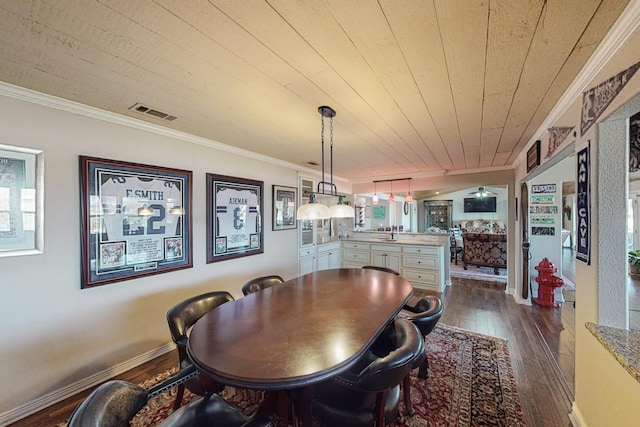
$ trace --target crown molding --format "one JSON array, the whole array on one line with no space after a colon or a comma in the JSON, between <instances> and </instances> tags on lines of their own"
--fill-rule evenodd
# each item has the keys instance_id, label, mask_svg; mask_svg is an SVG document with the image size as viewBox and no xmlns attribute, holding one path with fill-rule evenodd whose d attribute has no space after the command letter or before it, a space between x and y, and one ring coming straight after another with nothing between
<instances>
[{"instance_id":1,"label":"crown molding","mask_svg":"<svg viewBox=\"0 0 640 427\"><path fill-rule=\"evenodd\" d=\"M211 148L294 170L314 174L320 174L317 170L235 147L213 140L196 136L185 132L178 131L151 123L65 99L4 82L0 81L0 95L51 108L127 127L186 142ZM334 176L334 181L348 182L345 178Z\"/></svg>"}]
</instances>

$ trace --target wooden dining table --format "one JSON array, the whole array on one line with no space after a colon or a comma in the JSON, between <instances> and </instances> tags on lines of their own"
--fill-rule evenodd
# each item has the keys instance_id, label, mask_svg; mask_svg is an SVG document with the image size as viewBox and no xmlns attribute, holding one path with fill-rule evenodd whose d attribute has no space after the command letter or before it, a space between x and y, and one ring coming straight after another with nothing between
<instances>
[{"instance_id":1,"label":"wooden dining table","mask_svg":"<svg viewBox=\"0 0 640 427\"><path fill-rule=\"evenodd\" d=\"M282 414L296 425L311 426L311 398L314 385L338 375L357 361L408 301L413 291L412 284L402 277L376 270L355 268L324 270L304 275L233 301L220 305L201 318L194 326L189 337L187 351L195 366L204 374L223 384L249 389L266 391L279 402L275 406L282 408L282 396L289 396L291 413ZM266 404L258 411L267 412L272 409Z\"/></svg>"}]
</instances>

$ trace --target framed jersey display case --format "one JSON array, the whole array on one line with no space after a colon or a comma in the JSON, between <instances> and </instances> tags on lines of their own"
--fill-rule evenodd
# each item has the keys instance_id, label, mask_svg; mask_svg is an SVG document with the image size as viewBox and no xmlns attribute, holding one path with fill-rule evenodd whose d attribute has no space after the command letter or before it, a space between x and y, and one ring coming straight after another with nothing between
<instances>
[{"instance_id":1,"label":"framed jersey display case","mask_svg":"<svg viewBox=\"0 0 640 427\"><path fill-rule=\"evenodd\" d=\"M263 182L252 180L212 174L207 174L207 262L211 263L240 257L263 253Z\"/></svg>"},{"instance_id":2,"label":"framed jersey display case","mask_svg":"<svg viewBox=\"0 0 640 427\"><path fill-rule=\"evenodd\" d=\"M81 198L82 219L81 228L82 256L82 289L139 277L192 267L192 172L162 167L80 156Z\"/></svg>"}]
</instances>

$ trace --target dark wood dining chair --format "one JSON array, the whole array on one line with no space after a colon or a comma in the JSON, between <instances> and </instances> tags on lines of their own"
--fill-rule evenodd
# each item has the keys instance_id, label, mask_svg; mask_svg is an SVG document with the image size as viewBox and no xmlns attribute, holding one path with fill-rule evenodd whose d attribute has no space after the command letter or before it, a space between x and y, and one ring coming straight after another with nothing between
<instances>
[{"instance_id":1,"label":"dark wood dining chair","mask_svg":"<svg viewBox=\"0 0 640 427\"><path fill-rule=\"evenodd\" d=\"M396 318L386 329L365 354L347 371L332 379L318 384L315 388L312 400L312 415L325 426L348 426L353 427L382 426L402 420L399 410L400 385L412 368L414 360L424 353L424 341L415 325L405 319Z\"/></svg>"},{"instance_id":2,"label":"dark wood dining chair","mask_svg":"<svg viewBox=\"0 0 640 427\"><path fill-rule=\"evenodd\" d=\"M419 330L423 340L432 332L444 312L444 307L441 300L437 296L429 295L422 298L414 305L405 305L399 316L413 323ZM413 415L414 411L412 407L410 393L410 388L411 378L408 374L403 381L403 392L405 409L409 415ZM428 356L425 349L424 357L416 358L413 369L418 368L418 378L423 379L428 378Z\"/></svg>"},{"instance_id":3,"label":"dark wood dining chair","mask_svg":"<svg viewBox=\"0 0 640 427\"><path fill-rule=\"evenodd\" d=\"M223 291L215 291L191 297L181 302L168 310L166 316L172 338L178 349L179 366L182 370L193 365L187 355L186 349L188 341L188 331L199 319L211 310L224 303L235 300L229 292ZM206 387L197 378L178 386L176 400L173 409L177 409L181 404L185 388L198 395L203 395L207 391L220 391L222 387L214 382L207 381Z\"/></svg>"},{"instance_id":4,"label":"dark wood dining chair","mask_svg":"<svg viewBox=\"0 0 640 427\"><path fill-rule=\"evenodd\" d=\"M458 265L458 256L462 256L463 248L458 246L457 242L456 237L452 232L450 235L450 262L453 262L455 259L455 265Z\"/></svg>"},{"instance_id":5,"label":"dark wood dining chair","mask_svg":"<svg viewBox=\"0 0 640 427\"><path fill-rule=\"evenodd\" d=\"M284 283L283 278L277 275L269 275L252 279L245 283L242 287L242 291L245 296L250 294L264 289L273 286Z\"/></svg>"},{"instance_id":6,"label":"dark wood dining chair","mask_svg":"<svg viewBox=\"0 0 640 427\"><path fill-rule=\"evenodd\" d=\"M399 276L400 274L399 272L394 269L386 267L383 267L377 266L376 266L369 265L361 267L364 269L371 269L385 272L393 274Z\"/></svg>"},{"instance_id":7,"label":"dark wood dining chair","mask_svg":"<svg viewBox=\"0 0 640 427\"><path fill-rule=\"evenodd\" d=\"M150 389L146 389L130 382L119 380L111 380L102 384L86 397L74 410L68 422L68 427L128 427L130 422L139 411L144 408L150 399L158 394L166 391L178 384L190 374L185 375L185 371L180 371L175 375L163 381ZM195 400L173 412L165 420L160 423L158 427L183 427L199 425L216 425L228 427L266 427L271 426L270 420L265 416L247 417L239 409L225 401L222 397L214 393L208 393L203 397ZM191 373L195 372L194 368Z\"/></svg>"}]
</instances>

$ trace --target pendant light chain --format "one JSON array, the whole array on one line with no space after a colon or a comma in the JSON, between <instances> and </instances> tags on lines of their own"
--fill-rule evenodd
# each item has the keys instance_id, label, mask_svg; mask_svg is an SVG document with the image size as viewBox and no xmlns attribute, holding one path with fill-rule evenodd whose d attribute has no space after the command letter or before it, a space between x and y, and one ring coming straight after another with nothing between
<instances>
[{"instance_id":1,"label":"pendant light chain","mask_svg":"<svg viewBox=\"0 0 640 427\"><path fill-rule=\"evenodd\" d=\"M322 164L322 193L326 192L325 191L325 167L324 138L325 128L324 115L321 111L321 140L322 154L321 158Z\"/></svg>"},{"instance_id":2,"label":"pendant light chain","mask_svg":"<svg viewBox=\"0 0 640 427\"><path fill-rule=\"evenodd\" d=\"M333 116L331 116L330 119L330 162L331 182L330 181L331 185L332 193L334 188L333 181ZM324 124L324 119L323 122Z\"/></svg>"}]
</instances>

